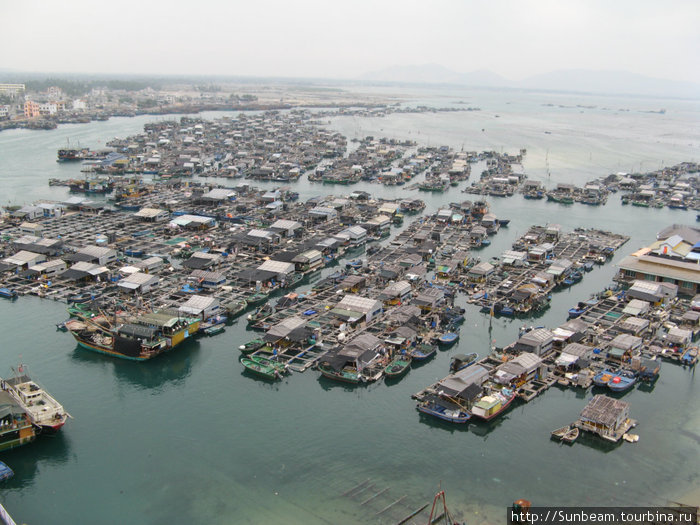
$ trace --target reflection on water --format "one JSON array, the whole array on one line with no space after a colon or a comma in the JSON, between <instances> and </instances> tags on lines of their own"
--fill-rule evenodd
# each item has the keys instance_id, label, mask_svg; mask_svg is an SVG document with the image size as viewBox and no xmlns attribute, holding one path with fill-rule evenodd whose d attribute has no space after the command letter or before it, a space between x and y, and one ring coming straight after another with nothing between
<instances>
[{"instance_id":1,"label":"reflection on water","mask_svg":"<svg viewBox=\"0 0 700 525\"><path fill-rule=\"evenodd\" d=\"M459 424L452 423L424 413L416 410L416 413L418 417L418 421L422 424L434 429L438 429L441 431L445 431L453 434L463 432L468 432L471 425L469 423Z\"/></svg>"},{"instance_id":2,"label":"reflection on water","mask_svg":"<svg viewBox=\"0 0 700 525\"><path fill-rule=\"evenodd\" d=\"M347 392L351 392L355 391L359 389L367 389L369 385L363 382L357 383L353 383L338 381L328 378L322 375L319 375L317 380L322 389L326 391L336 390L337 391L342 390Z\"/></svg>"},{"instance_id":3,"label":"reflection on water","mask_svg":"<svg viewBox=\"0 0 700 525\"><path fill-rule=\"evenodd\" d=\"M35 441L29 444L3 452L2 459L15 473L14 477L3 483L3 489L8 490L22 489L32 485L35 477L40 471L42 466L59 466L71 459L71 439L65 434L65 428L55 434L39 434Z\"/></svg>"},{"instance_id":4,"label":"reflection on water","mask_svg":"<svg viewBox=\"0 0 700 525\"><path fill-rule=\"evenodd\" d=\"M140 389L147 390L160 388L169 383L180 384L190 375L193 365L198 361L201 350L201 342L197 339L189 339L171 351L146 361L139 362L106 356L83 348L77 345L71 355L71 359L80 364L95 367L112 369L118 381L128 383Z\"/></svg>"}]
</instances>

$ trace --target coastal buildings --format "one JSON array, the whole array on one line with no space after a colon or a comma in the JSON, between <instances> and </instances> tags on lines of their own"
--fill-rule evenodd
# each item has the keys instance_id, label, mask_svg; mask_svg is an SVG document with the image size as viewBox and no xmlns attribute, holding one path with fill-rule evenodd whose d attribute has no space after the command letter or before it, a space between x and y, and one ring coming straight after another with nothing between
<instances>
[{"instance_id":1,"label":"coastal buildings","mask_svg":"<svg viewBox=\"0 0 700 525\"><path fill-rule=\"evenodd\" d=\"M700 290L700 229L688 226L674 225L659 232L656 242L629 255L618 264L620 270L616 278L619 282L630 284L636 280L642 280L663 283L668 283L678 286L678 295L693 296Z\"/></svg>"}]
</instances>

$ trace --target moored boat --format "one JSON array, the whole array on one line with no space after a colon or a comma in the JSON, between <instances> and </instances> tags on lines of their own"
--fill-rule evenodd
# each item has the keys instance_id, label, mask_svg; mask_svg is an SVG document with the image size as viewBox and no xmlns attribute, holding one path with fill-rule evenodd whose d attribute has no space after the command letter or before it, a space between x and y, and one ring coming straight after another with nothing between
<instances>
[{"instance_id":1,"label":"moored boat","mask_svg":"<svg viewBox=\"0 0 700 525\"><path fill-rule=\"evenodd\" d=\"M412 359L411 359L410 355L405 355L401 354L394 357L384 370L384 375L388 378L397 378L402 376L407 373L410 367Z\"/></svg>"},{"instance_id":2,"label":"moored boat","mask_svg":"<svg viewBox=\"0 0 700 525\"><path fill-rule=\"evenodd\" d=\"M262 364L246 357L240 359L241 364L250 372L266 379L275 381L281 378L279 371L273 366Z\"/></svg>"},{"instance_id":3,"label":"moored boat","mask_svg":"<svg viewBox=\"0 0 700 525\"><path fill-rule=\"evenodd\" d=\"M346 268L353 269L357 270L363 267L363 261L360 259L355 259L357 260L352 260L347 263L346 264Z\"/></svg>"},{"instance_id":4,"label":"moored boat","mask_svg":"<svg viewBox=\"0 0 700 525\"><path fill-rule=\"evenodd\" d=\"M223 304L222 306L227 313L230 319L232 319L243 313L247 308L248 305L246 300L242 298L238 298L240 299L233 300Z\"/></svg>"},{"instance_id":5,"label":"moored boat","mask_svg":"<svg viewBox=\"0 0 700 525\"><path fill-rule=\"evenodd\" d=\"M43 432L56 433L65 423L69 416L61 404L27 375L25 367L20 364L14 377L2 381L2 387L17 403L26 413L32 423Z\"/></svg>"},{"instance_id":6,"label":"moored boat","mask_svg":"<svg viewBox=\"0 0 700 525\"><path fill-rule=\"evenodd\" d=\"M18 293L14 290L8 289L10 288L6 288L2 287L4 288L0 288L0 297L8 299L14 299L18 297Z\"/></svg>"},{"instance_id":7,"label":"moored boat","mask_svg":"<svg viewBox=\"0 0 700 525\"><path fill-rule=\"evenodd\" d=\"M439 398L435 398L420 402L416 407L419 412L453 423L462 424L467 422L471 418L471 414L467 411L455 404L449 403Z\"/></svg>"},{"instance_id":8,"label":"moored boat","mask_svg":"<svg viewBox=\"0 0 700 525\"><path fill-rule=\"evenodd\" d=\"M248 306L256 306L263 303L267 300L269 296L269 292L260 291L256 291L245 298Z\"/></svg>"},{"instance_id":9,"label":"moored boat","mask_svg":"<svg viewBox=\"0 0 700 525\"><path fill-rule=\"evenodd\" d=\"M478 358L478 353L471 353L469 354L459 354L455 355L451 358L450 369L451 373L461 370L475 363Z\"/></svg>"},{"instance_id":10,"label":"moored boat","mask_svg":"<svg viewBox=\"0 0 700 525\"><path fill-rule=\"evenodd\" d=\"M318 368L322 375L326 378L347 383L356 384L361 382L361 376L356 369L347 366L340 369L336 369L329 363L320 363Z\"/></svg>"},{"instance_id":11,"label":"moored boat","mask_svg":"<svg viewBox=\"0 0 700 525\"><path fill-rule=\"evenodd\" d=\"M288 372L288 368L286 364L264 356L262 355L251 355L247 358L262 365L274 368L276 370L281 374Z\"/></svg>"},{"instance_id":12,"label":"moored boat","mask_svg":"<svg viewBox=\"0 0 700 525\"><path fill-rule=\"evenodd\" d=\"M493 419L504 411L512 402L515 398L515 392L503 387L500 391L493 391L489 394L484 396L472 406L471 411L472 415L487 421Z\"/></svg>"},{"instance_id":13,"label":"moored boat","mask_svg":"<svg viewBox=\"0 0 700 525\"><path fill-rule=\"evenodd\" d=\"M264 340L255 338L255 339L244 344L245 345L240 345L239 349L240 349L241 353L245 354L249 354L257 350L266 344Z\"/></svg>"},{"instance_id":14,"label":"moored boat","mask_svg":"<svg viewBox=\"0 0 700 525\"><path fill-rule=\"evenodd\" d=\"M637 380L637 376L633 372L625 370L620 372L616 374L608 381L607 386L612 390L617 392L621 392L626 390L630 388L635 384Z\"/></svg>"},{"instance_id":15,"label":"moored boat","mask_svg":"<svg viewBox=\"0 0 700 525\"><path fill-rule=\"evenodd\" d=\"M428 360L436 354L438 348L437 345L432 345L423 343L415 347L410 350L410 354L413 360L417 362Z\"/></svg>"},{"instance_id":16,"label":"moored boat","mask_svg":"<svg viewBox=\"0 0 700 525\"><path fill-rule=\"evenodd\" d=\"M615 376L615 373L609 370L610 369L605 369L594 376L593 381L595 386L603 387L607 386L609 381Z\"/></svg>"},{"instance_id":17,"label":"moored boat","mask_svg":"<svg viewBox=\"0 0 700 525\"><path fill-rule=\"evenodd\" d=\"M133 318L130 322L113 326L103 317L88 318L84 316L77 319L72 319L65 324L68 329L82 348L111 356L129 360L142 361L150 359L172 349L198 332L201 320L197 318L176 317L167 313L156 313L146 314Z\"/></svg>"},{"instance_id":18,"label":"moored boat","mask_svg":"<svg viewBox=\"0 0 700 525\"><path fill-rule=\"evenodd\" d=\"M682 364L688 366L692 366L696 364L698 359L698 347L693 346L686 349L681 356L680 360Z\"/></svg>"},{"instance_id":19,"label":"moored boat","mask_svg":"<svg viewBox=\"0 0 700 525\"><path fill-rule=\"evenodd\" d=\"M27 414L19 407L14 399L6 392L0 392L0 451L14 448L32 442L36 437L36 431Z\"/></svg>"},{"instance_id":20,"label":"moored boat","mask_svg":"<svg viewBox=\"0 0 700 525\"><path fill-rule=\"evenodd\" d=\"M551 437L554 439L561 440L566 433L571 429L570 425L567 425L567 426L559 428L551 432Z\"/></svg>"},{"instance_id":21,"label":"moored boat","mask_svg":"<svg viewBox=\"0 0 700 525\"><path fill-rule=\"evenodd\" d=\"M578 427L572 427L561 437L561 441L568 444L572 444L579 436L579 432L580 432Z\"/></svg>"},{"instance_id":22,"label":"moored boat","mask_svg":"<svg viewBox=\"0 0 700 525\"><path fill-rule=\"evenodd\" d=\"M10 467L6 464L4 462L0 461L0 481L4 481L13 477L14 473Z\"/></svg>"},{"instance_id":23,"label":"moored boat","mask_svg":"<svg viewBox=\"0 0 700 525\"><path fill-rule=\"evenodd\" d=\"M447 346L454 344L458 340L459 336L457 333L452 332L448 332L438 337L438 342L440 345Z\"/></svg>"},{"instance_id":24,"label":"moored boat","mask_svg":"<svg viewBox=\"0 0 700 525\"><path fill-rule=\"evenodd\" d=\"M207 327L203 329L204 334L208 336L211 336L216 335L223 332L225 328L225 327L224 323L219 323Z\"/></svg>"}]
</instances>

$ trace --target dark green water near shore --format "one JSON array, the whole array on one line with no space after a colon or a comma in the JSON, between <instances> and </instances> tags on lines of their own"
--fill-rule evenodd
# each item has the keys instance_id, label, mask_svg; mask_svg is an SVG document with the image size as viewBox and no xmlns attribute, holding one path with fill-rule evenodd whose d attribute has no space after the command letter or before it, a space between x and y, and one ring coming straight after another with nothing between
<instances>
[{"instance_id":1,"label":"dark green water near shore","mask_svg":"<svg viewBox=\"0 0 700 525\"><path fill-rule=\"evenodd\" d=\"M470 424L463 429L422 418L409 396L447 373L450 354L475 351L485 355L491 345L512 342L524 321L495 319L490 331L488 317L469 307L459 344L411 372L399 382L350 387L328 382L311 370L272 385L246 375L237 361L239 344L254 337L241 318L218 336L191 341L171 354L142 364L115 360L79 349L70 335L54 331L55 324L66 319L64 304L26 297L14 302L0 301L0 376L21 360L74 417L56 437L41 436L35 443L0 455L15 471L15 477L0 488L0 500L19 523L180 523L377 523L374 513L339 495L369 477L380 488L389 487L394 500L405 494L415 509L429 500L442 482L451 509L471 523L503 523L507 504L521 497L546 505L658 505L698 487L700 423L695 372L666 363L652 392L635 389L624 396L638 425L639 443L612 447L587 439L569 447L550 441L548 432L575 419L592 394L554 388L527 404L518 404L492 424ZM503 251L532 224L559 223L565 228L598 227L632 236L613 261L653 240L657 231L673 222L694 224L695 211L624 208L614 195L605 207L567 206L516 198L491 200L493 211L512 223L492 239L493 245L479 254L484 260ZM44 132L17 131L0 134L0 188L15 201L62 197L60 189L47 187L47 178L76 176L78 169L55 164L55 151L77 133L83 145L97 147L96 141L138 132L148 119L120 119ZM611 263L586 275L583 282L557 294L543 316L526 324L556 326L565 320L567 308L608 285L616 269ZM373 185L330 187L300 181L295 188L303 195L364 189L380 196L411 196L427 200L430 211L447 202L470 198L454 188L447 195L429 195ZM615 129L629 128L626 156L650 156L647 146L660 131L649 128L642 133L631 115ZM509 152L524 146L536 153L545 147L534 134L502 142ZM678 159L698 149L679 138L656 162ZM379 133L404 118L363 120L361 130ZM616 158L603 139L594 153L607 159L597 175L606 175ZM605 134L607 128L593 117L580 134ZM439 128L441 115L420 116L412 122ZM581 154L581 172L596 171L584 166L587 154ZM498 106L502 121L508 119L508 108ZM661 130L678 125L662 119ZM456 144L470 138L465 130ZM555 119L545 112L540 119Z\"/></svg>"}]
</instances>

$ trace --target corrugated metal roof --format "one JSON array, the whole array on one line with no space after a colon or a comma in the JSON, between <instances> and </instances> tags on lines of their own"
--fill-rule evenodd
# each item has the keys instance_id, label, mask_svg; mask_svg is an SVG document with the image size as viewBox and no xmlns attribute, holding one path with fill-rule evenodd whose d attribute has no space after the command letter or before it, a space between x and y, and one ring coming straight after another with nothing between
<instances>
[{"instance_id":1,"label":"corrugated metal roof","mask_svg":"<svg viewBox=\"0 0 700 525\"><path fill-rule=\"evenodd\" d=\"M637 257L631 255L622 260L618 266L623 270L628 270L661 277L695 283L700 283L700 264L687 262L676 261L664 258L645 255ZM648 284L655 284L651 282Z\"/></svg>"},{"instance_id":2,"label":"corrugated metal roof","mask_svg":"<svg viewBox=\"0 0 700 525\"><path fill-rule=\"evenodd\" d=\"M256 269L263 271L268 271L277 273L286 274L292 273L295 269L294 263L283 262L271 260L267 260Z\"/></svg>"},{"instance_id":3,"label":"corrugated metal roof","mask_svg":"<svg viewBox=\"0 0 700 525\"><path fill-rule=\"evenodd\" d=\"M338 308L349 310L356 312L361 312L365 314L379 309L382 307L382 303L378 300L362 297L355 295L347 294L337 305Z\"/></svg>"}]
</instances>

